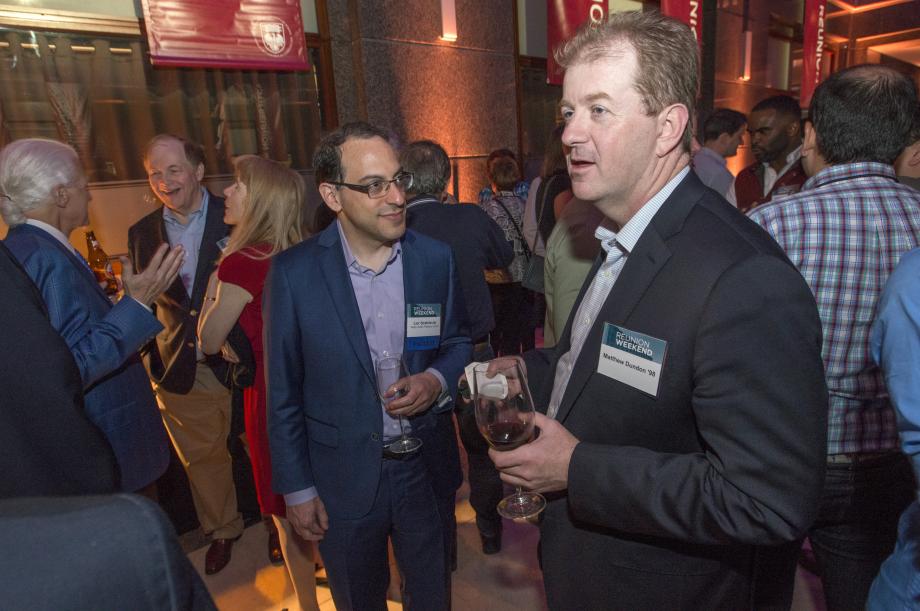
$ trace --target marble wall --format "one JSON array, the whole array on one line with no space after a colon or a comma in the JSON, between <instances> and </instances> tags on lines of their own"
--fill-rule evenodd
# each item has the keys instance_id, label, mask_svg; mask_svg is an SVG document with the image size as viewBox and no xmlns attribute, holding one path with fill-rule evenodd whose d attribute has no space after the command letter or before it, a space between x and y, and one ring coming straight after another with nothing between
<instances>
[{"instance_id":1,"label":"marble wall","mask_svg":"<svg viewBox=\"0 0 920 611\"><path fill-rule=\"evenodd\" d=\"M457 42L441 41L441 12L439 0L327 0L339 123L363 119L390 128L405 142L426 138L438 141L453 159L457 174L450 184L458 184L460 201L474 201L477 191L485 184L485 158L491 150L503 147L518 150L514 5L512 1L456 0Z\"/></svg>"}]
</instances>

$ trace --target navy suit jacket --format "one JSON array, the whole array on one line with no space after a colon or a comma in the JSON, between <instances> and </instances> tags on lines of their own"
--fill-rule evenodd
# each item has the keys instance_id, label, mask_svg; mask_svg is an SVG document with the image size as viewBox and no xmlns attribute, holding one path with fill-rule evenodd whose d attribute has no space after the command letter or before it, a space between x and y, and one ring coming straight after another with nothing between
<instances>
[{"instance_id":1,"label":"navy suit jacket","mask_svg":"<svg viewBox=\"0 0 920 611\"><path fill-rule=\"evenodd\" d=\"M39 289L47 307L52 326L61 334L73 354L83 381L86 413L105 435L113 449L121 472L122 490L136 491L156 479L164 472L169 460L167 438L151 388L137 351L163 327L141 304L127 297L114 306L99 286L88 266L51 235L42 229L24 224L10 229L5 243Z\"/></svg>"},{"instance_id":2,"label":"navy suit jacket","mask_svg":"<svg viewBox=\"0 0 920 611\"><path fill-rule=\"evenodd\" d=\"M383 423L374 370L358 305L347 270L337 223L333 223L323 232L275 257L267 282L264 307L269 433L275 491L284 494L315 486L330 516L347 519L361 518L371 509L380 478L383 442ZM440 303L442 307L441 337L437 349L403 352L411 374L433 367L444 376L450 394L455 396L457 380L472 354L469 327L452 252L448 245L408 230L401 240L405 303ZM423 440L422 453L437 495L454 494L462 479L451 412L453 402L442 402L410 420L415 434Z\"/></svg>"}]
</instances>

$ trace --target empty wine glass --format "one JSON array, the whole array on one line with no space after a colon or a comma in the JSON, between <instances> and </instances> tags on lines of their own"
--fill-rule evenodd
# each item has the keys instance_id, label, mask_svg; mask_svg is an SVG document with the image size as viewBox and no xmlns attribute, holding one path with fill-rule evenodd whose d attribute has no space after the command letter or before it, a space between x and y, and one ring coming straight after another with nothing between
<instances>
[{"instance_id":1,"label":"empty wine glass","mask_svg":"<svg viewBox=\"0 0 920 611\"><path fill-rule=\"evenodd\" d=\"M384 352L382 357L376 362L377 391L381 401L385 405L406 394L409 390L408 381L392 396L388 398L385 396L392 386L401 379L409 377L408 369L403 361L401 354L393 354ZM387 446L390 451L403 454L416 451L421 447L422 441L415 437L410 437L406 434L402 416L397 415L400 431L400 438Z\"/></svg>"},{"instance_id":2,"label":"empty wine glass","mask_svg":"<svg viewBox=\"0 0 920 611\"><path fill-rule=\"evenodd\" d=\"M512 365L499 370L492 377L487 374L489 363L475 365L473 378L470 382L476 419L479 430L491 447L499 451L510 451L532 440L534 432L534 406L520 362L516 361ZM511 519L522 519L536 516L545 508L546 502L543 496L534 492L524 492L519 485L515 493L502 499L497 508L500 516Z\"/></svg>"}]
</instances>

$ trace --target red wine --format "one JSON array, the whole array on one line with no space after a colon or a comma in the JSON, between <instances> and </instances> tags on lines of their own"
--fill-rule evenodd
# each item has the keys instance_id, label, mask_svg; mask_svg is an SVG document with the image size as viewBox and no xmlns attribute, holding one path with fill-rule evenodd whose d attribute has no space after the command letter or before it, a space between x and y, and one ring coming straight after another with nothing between
<instances>
[{"instance_id":1,"label":"red wine","mask_svg":"<svg viewBox=\"0 0 920 611\"><path fill-rule=\"evenodd\" d=\"M529 425L519 421L493 423L480 426L480 431L484 437L494 449L501 451L510 451L530 441L532 437L533 429L532 424Z\"/></svg>"}]
</instances>

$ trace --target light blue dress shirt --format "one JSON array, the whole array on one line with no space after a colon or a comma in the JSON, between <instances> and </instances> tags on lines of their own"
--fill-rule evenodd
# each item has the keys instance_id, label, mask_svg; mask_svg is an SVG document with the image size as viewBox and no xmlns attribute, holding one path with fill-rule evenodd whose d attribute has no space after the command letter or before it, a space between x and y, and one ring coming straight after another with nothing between
<instances>
[{"instance_id":1,"label":"light blue dress shirt","mask_svg":"<svg viewBox=\"0 0 920 611\"><path fill-rule=\"evenodd\" d=\"M897 423L902 449L911 461L915 474L920 474L920 248L907 252L889 278L879 303L877 318L871 330L871 348L873 357L883 371L886 385L897 416ZM869 610L920 609L920 505L916 499L901 516L898 531L898 539L894 553L885 561L870 591L868 606Z\"/></svg>"},{"instance_id":2,"label":"light blue dress shirt","mask_svg":"<svg viewBox=\"0 0 920 611\"><path fill-rule=\"evenodd\" d=\"M190 298L194 286L200 247L206 223L209 195L207 189L201 188L202 197L199 209L189 214L187 223L183 224L171 209L163 205L163 217L168 240L171 247L182 245L185 252L184 262L180 268L179 275Z\"/></svg>"}]
</instances>

